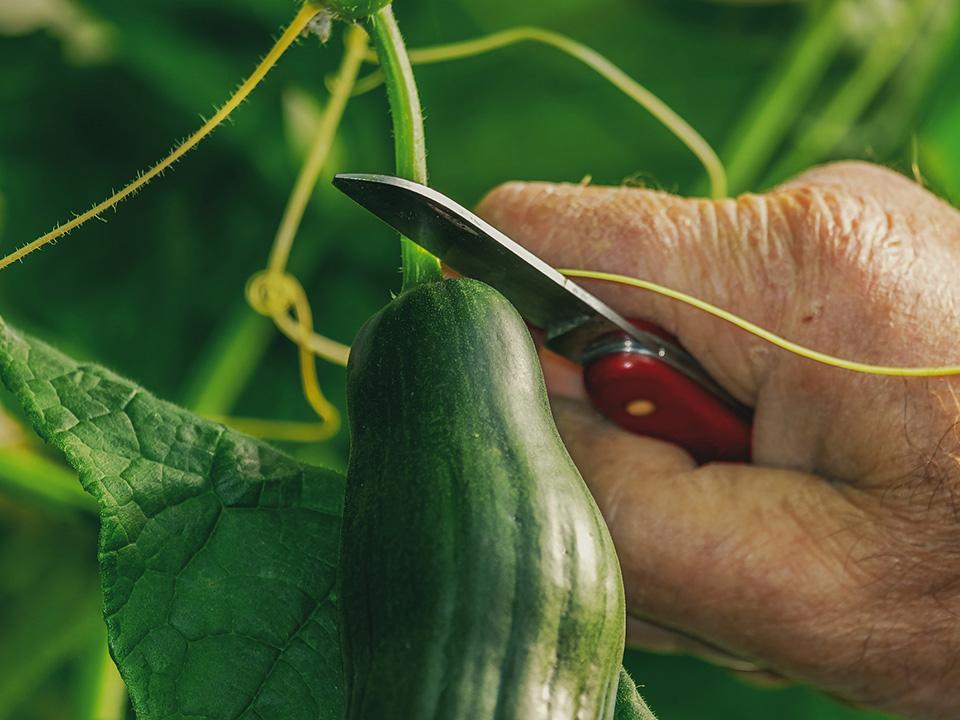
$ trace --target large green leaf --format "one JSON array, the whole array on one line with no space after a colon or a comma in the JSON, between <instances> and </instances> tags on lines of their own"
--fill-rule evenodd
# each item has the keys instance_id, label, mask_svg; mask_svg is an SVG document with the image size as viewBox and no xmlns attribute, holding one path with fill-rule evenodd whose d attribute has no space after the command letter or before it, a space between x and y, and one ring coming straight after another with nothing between
<instances>
[{"instance_id":1,"label":"large green leaf","mask_svg":"<svg viewBox=\"0 0 960 720\"><path fill-rule=\"evenodd\" d=\"M342 705L342 674L336 620L335 594L343 481L337 474L302 465L263 444L160 401L133 384L97 366L81 364L0 322L0 373L41 436L63 451L85 487L98 501L102 525L99 552L110 644L141 720L311 720L340 717Z\"/></svg>"}]
</instances>

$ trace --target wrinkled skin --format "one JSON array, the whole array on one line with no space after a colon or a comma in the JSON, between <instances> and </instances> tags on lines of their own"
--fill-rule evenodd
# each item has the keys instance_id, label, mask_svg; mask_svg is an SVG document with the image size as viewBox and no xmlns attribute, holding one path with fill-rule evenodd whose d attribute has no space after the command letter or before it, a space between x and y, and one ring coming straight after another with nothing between
<instances>
[{"instance_id":1,"label":"wrinkled skin","mask_svg":"<svg viewBox=\"0 0 960 720\"><path fill-rule=\"evenodd\" d=\"M623 433L596 414L585 400L578 370L544 353L558 425L610 524L625 575L633 644L734 656L787 678L807 681L843 698L917 719L960 717L960 450L958 380L867 377L822 366L780 351L716 319L642 291L599 283L586 283L624 315L651 319L675 335L729 391L755 409L755 465L697 465L676 446ZM960 364L960 213L904 177L868 164L845 163L818 168L767 194L717 202L684 199L646 190L513 183L495 190L479 208L491 222L557 266L607 270L646 278L707 299L803 345L858 361L908 366Z\"/></svg>"}]
</instances>

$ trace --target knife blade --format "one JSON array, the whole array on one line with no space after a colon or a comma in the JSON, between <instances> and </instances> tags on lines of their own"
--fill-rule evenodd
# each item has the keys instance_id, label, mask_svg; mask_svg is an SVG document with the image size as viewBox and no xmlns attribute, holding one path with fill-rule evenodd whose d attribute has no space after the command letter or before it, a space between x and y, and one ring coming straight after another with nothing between
<instances>
[{"instance_id":1,"label":"knife blade","mask_svg":"<svg viewBox=\"0 0 960 720\"><path fill-rule=\"evenodd\" d=\"M336 187L387 224L412 239L460 274L483 281L500 291L530 324L545 331L547 347L581 365L598 339L616 333L625 333L640 347L648 347L659 356L666 341L640 329L572 280L566 278L545 262L473 213L439 192L417 183L389 176L368 174L339 174L333 181Z\"/></svg>"},{"instance_id":2,"label":"knife blade","mask_svg":"<svg viewBox=\"0 0 960 720\"><path fill-rule=\"evenodd\" d=\"M394 229L412 239L461 274L484 282L500 291L513 304L528 323L545 331L545 346L584 367L584 384L594 404L617 424L638 434L656 437L684 446L699 462L749 460L751 439L750 411L717 384L695 359L660 329L645 321L631 322L575 282L452 199L427 186L392 176L353 173L336 175L333 185Z\"/></svg>"}]
</instances>

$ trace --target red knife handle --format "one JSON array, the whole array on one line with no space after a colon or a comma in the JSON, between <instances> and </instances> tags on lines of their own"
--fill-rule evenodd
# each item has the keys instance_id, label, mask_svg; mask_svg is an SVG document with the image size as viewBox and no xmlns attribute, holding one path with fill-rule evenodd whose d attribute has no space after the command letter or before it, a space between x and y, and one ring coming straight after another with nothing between
<instances>
[{"instance_id":1,"label":"red knife handle","mask_svg":"<svg viewBox=\"0 0 960 720\"><path fill-rule=\"evenodd\" d=\"M585 366L584 375L586 389L596 408L617 425L636 434L666 441L681 446L701 464L712 462L749 462L751 457L751 420L746 413L659 358L634 352L613 351L594 358ZM644 323L637 323L645 330L664 338L670 338L663 330Z\"/></svg>"}]
</instances>

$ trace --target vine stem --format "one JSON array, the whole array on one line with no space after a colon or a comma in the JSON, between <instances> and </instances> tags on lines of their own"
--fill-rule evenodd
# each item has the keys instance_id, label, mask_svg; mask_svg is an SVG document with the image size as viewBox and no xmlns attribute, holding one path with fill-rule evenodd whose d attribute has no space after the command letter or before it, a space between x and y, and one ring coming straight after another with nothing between
<instances>
[{"instance_id":1,"label":"vine stem","mask_svg":"<svg viewBox=\"0 0 960 720\"><path fill-rule=\"evenodd\" d=\"M422 108L408 53L391 6L387 5L370 19L371 33L385 79L393 119L396 156L396 171L399 176L423 184L428 183L425 137ZM440 261L407 237L401 237L403 283L402 290L407 290L424 283L437 281L442 278Z\"/></svg>"},{"instance_id":2,"label":"vine stem","mask_svg":"<svg viewBox=\"0 0 960 720\"><path fill-rule=\"evenodd\" d=\"M712 197L721 198L727 195L727 177L723 165L714 149L697 131L662 100L597 51L558 33L531 26L523 26L502 31L477 39L425 48L409 50L409 59L415 65L438 63L475 56L525 42L533 42L552 47L584 64L609 82L628 97L645 109L677 137L700 161L708 175ZM380 73L375 73L358 82L358 94L376 87L383 79ZM375 62L378 57L372 56L367 59Z\"/></svg>"},{"instance_id":3,"label":"vine stem","mask_svg":"<svg viewBox=\"0 0 960 720\"><path fill-rule=\"evenodd\" d=\"M0 271L46 245L66 235L132 196L163 173L194 148L226 119L262 81L282 56L306 29L322 7L311 0L306 2L282 35L254 71L227 102L196 132L178 146L164 159L121 190L84 213L8 255L0 260Z\"/></svg>"},{"instance_id":4,"label":"vine stem","mask_svg":"<svg viewBox=\"0 0 960 720\"><path fill-rule=\"evenodd\" d=\"M909 136L917 120L917 112L920 105L928 96L931 85L941 74L942 69L956 45L960 31L960 10L954 2L947 0L933 5L913 50L897 73L898 92L884 93L883 103L871 109L872 118L866 132L871 139L867 144L877 148L879 157L889 155L903 137ZM912 153L915 160L918 153Z\"/></svg>"},{"instance_id":5,"label":"vine stem","mask_svg":"<svg viewBox=\"0 0 960 720\"><path fill-rule=\"evenodd\" d=\"M801 357L825 365L862 374L898 377L944 377L960 375L960 366L916 367L911 368L869 364L837 357L799 345L715 305L682 292L645 280L613 273L576 269L557 269L564 277L596 280L624 285L652 292L695 308L729 323L775 346Z\"/></svg>"},{"instance_id":6,"label":"vine stem","mask_svg":"<svg viewBox=\"0 0 960 720\"><path fill-rule=\"evenodd\" d=\"M735 193L751 190L766 167L840 50L846 31L843 14L847 9L847 0L836 0L809 21L796 40L784 63L774 71L751 105L742 115L742 119L731 135L728 152L724 154L731 190Z\"/></svg>"},{"instance_id":7,"label":"vine stem","mask_svg":"<svg viewBox=\"0 0 960 720\"><path fill-rule=\"evenodd\" d=\"M885 31L871 40L871 47L865 54L860 64L851 74L806 130L792 143L792 147L770 172L764 185L771 185L783 181L812 164L822 161L848 134L869 104L874 100L881 88L901 64L916 41L926 16L933 12L921 2L920 6L902 6Z\"/></svg>"}]
</instances>

